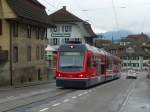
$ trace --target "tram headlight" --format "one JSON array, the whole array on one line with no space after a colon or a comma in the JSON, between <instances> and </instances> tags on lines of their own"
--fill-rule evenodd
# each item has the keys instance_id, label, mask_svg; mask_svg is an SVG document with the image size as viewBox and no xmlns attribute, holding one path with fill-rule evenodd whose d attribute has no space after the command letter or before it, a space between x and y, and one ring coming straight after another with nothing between
<instances>
[{"instance_id":1,"label":"tram headlight","mask_svg":"<svg viewBox=\"0 0 150 112\"><path fill-rule=\"evenodd\" d=\"M83 77L83 74L78 75L81 77Z\"/></svg>"}]
</instances>

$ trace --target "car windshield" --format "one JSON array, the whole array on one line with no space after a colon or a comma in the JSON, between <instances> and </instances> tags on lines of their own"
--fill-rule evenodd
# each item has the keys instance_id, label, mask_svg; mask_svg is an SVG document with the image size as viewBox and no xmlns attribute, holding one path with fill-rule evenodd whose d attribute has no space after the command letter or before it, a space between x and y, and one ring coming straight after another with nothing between
<instances>
[{"instance_id":1,"label":"car windshield","mask_svg":"<svg viewBox=\"0 0 150 112\"><path fill-rule=\"evenodd\" d=\"M72 71L81 71L83 68L84 54L85 53L77 52L61 52L60 54L60 58L59 69L62 71L69 71L67 72Z\"/></svg>"}]
</instances>

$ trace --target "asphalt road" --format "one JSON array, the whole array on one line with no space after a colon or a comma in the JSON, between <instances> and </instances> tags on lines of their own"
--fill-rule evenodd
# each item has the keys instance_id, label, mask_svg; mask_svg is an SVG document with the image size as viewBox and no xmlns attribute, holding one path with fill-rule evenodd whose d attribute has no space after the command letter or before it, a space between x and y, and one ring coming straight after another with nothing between
<instances>
[{"instance_id":1,"label":"asphalt road","mask_svg":"<svg viewBox=\"0 0 150 112\"><path fill-rule=\"evenodd\" d=\"M92 88L83 90L79 90L56 88L54 83L52 84L41 85L33 87L29 87L22 89L12 90L12 92L5 91L0 93L0 111L3 112L136 112L150 112L150 102L149 98L150 94L150 81L145 77L145 73L140 73L141 76L136 80L128 79L125 78L126 73L124 73L121 79L102 84Z\"/></svg>"}]
</instances>

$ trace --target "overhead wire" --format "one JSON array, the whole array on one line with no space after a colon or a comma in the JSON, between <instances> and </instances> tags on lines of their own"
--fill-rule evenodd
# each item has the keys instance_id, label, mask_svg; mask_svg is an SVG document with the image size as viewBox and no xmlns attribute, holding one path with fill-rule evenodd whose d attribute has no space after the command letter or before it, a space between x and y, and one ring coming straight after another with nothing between
<instances>
[{"instance_id":1,"label":"overhead wire","mask_svg":"<svg viewBox=\"0 0 150 112\"><path fill-rule=\"evenodd\" d=\"M119 37L121 37L121 33L120 33L119 29L118 16L117 14L115 5L114 0L112 0L112 6L114 14L115 23L116 29L116 33L118 30ZM113 33L112 36L113 38Z\"/></svg>"},{"instance_id":2,"label":"overhead wire","mask_svg":"<svg viewBox=\"0 0 150 112\"><path fill-rule=\"evenodd\" d=\"M89 20L89 18L86 12L89 10L83 9L85 10L79 10L82 11L82 12L87 19L88 20L84 20L88 22ZM82 9L80 5L78 0L75 1L77 2L75 2L77 6L78 7L80 8L78 9Z\"/></svg>"},{"instance_id":3,"label":"overhead wire","mask_svg":"<svg viewBox=\"0 0 150 112\"><path fill-rule=\"evenodd\" d=\"M58 8L57 7L53 5L46 0L42 0L44 1L50 6L54 8Z\"/></svg>"},{"instance_id":4,"label":"overhead wire","mask_svg":"<svg viewBox=\"0 0 150 112\"><path fill-rule=\"evenodd\" d=\"M45 0L43 0L45 3L51 7L56 10L59 8L57 7L56 6L51 4L49 1ZM47 7L47 11L49 12L50 10L51 9Z\"/></svg>"}]
</instances>

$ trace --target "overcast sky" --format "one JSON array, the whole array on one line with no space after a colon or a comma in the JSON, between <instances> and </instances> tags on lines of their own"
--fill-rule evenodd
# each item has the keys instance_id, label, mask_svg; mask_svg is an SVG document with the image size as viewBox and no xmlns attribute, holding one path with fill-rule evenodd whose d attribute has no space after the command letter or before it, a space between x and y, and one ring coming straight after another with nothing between
<instances>
[{"instance_id":1,"label":"overcast sky","mask_svg":"<svg viewBox=\"0 0 150 112\"><path fill-rule=\"evenodd\" d=\"M74 14L80 18L87 21L91 24L93 29L96 33L100 33L110 31L124 30L128 30L134 33L138 33L142 32L146 33L150 33L150 0L39 0L41 3L47 7L48 14L50 14L62 8L62 6L67 6L67 10Z\"/></svg>"}]
</instances>

